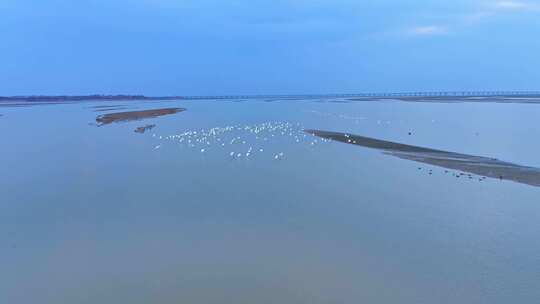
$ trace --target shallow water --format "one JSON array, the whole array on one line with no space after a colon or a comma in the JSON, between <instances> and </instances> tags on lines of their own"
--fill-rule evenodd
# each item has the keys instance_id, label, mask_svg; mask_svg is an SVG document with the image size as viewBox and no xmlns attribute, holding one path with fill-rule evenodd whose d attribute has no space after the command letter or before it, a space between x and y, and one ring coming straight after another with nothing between
<instances>
[{"instance_id":1,"label":"shallow water","mask_svg":"<svg viewBox=\"0 0 540 304\"><path fill-rule=\"evenodd\" d=\"M302 131L312 129L346 133L401 144L488 158L532 168L540 168L539 104L378 102L315 99L311 100L172 101L162 102L103 102L0 108L1 155L0 198L0 303L343 303L354 302L397 303L539 303L540 297L540 187L494 178L458 178L444 172L463 173L358 146L319 138ZM96 116L123 111L142 111L163 108L186 108L184 112L137 121L118 122L96 127ZM157 125L141 135L134 130L152 124Z\"/></svg>"}]
</instances>

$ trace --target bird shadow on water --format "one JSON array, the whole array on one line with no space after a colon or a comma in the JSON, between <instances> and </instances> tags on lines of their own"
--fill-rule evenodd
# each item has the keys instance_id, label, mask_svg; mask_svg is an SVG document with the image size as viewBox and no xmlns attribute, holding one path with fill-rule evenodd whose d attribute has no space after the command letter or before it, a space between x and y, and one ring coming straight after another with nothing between
<instances>
[{"instance_id":1,"label":"bird shadow on water","mask_svg":"<svg viewBox=\"0 0 540 304\"><path fill-rule=\"evenodd\" d=\"M385 154L404 159L468 173L484 177L511 181L536 187L540 187L540 168L519 165L492 158L464 154L433 149L387 141L351 134L318 130L304 130L305 132L318 137L353 145L374 149L381 151ZM456 177L462 176L462 174L456 175Z\"/></svg>"}]
</instances>

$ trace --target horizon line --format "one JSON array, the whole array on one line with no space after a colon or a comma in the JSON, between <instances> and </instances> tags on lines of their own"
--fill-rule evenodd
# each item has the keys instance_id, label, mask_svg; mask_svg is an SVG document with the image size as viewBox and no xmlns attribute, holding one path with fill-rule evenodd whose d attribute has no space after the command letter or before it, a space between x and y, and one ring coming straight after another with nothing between
<instances>
[{"instance_id":1,"label":"horizon line","mask_svg":"<svg viewBox=\"0 0 540 304\"><path fill-rule=\"evenodd\" d=\"M160 99L236 99L240 98L244 99L253 98L296 98L304 97L315 98L319 97L352 98L356 97L360 98L365 97L482 97L511 96L536 95L540 95L540 90L478 90L466 90L464 91L425 91L381 92L349 93L295 94L232 94L210 95L176 95L154 96L139 94L97 94L75 95L65 95L67 94L51 95L38 94L30 95L22 95L0 96L0 100L30 100L34 101L52 99L82 99L93 98L104 99L108 98L121 99L151 99L155 100Z\"/></svg>"}]
</instances>

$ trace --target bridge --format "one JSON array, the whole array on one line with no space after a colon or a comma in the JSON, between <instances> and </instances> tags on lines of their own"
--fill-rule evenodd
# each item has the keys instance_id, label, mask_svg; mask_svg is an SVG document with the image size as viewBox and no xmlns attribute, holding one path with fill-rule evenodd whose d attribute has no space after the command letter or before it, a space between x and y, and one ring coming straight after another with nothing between
<instances>
[{"instance_id":1,"label":"bridge","mask_svg":"<svg viewBox=\"0 0 540 304\"><path fill-rule=\"evenodd\" d=\"M372 93L338 94L314 94L282 95L230 95L208 96L183 96L182 99L189 100L228 99L232 100L237 99L305 99L328 98L415 98L453 98L494 97L512 97L516 98L523 97L523 98L527 97L540 98L540 91L434 91L430 92L396 92L390 93L386 92Z\"/></svg>"}]
</instances>

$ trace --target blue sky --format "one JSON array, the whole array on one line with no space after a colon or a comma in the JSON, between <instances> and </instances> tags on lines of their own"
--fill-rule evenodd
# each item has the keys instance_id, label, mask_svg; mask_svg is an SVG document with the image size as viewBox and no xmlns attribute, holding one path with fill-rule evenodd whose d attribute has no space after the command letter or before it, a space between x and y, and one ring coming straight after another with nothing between
<instances>
[{"instance_id":1,"label":"blue sky","mask_svg":"<svg viewBox=\"0 0 540 304\"><path fill-rule=\"evenodd\" d=\"M0 5L0 95L35 94L62 94L119 93L157 95L276 94L394 91L509 89L524 90L540 88L540 1L502 0L404 1L300 0L220 0L175 1L171 0L1 0Z\"/></svg>"}]
</instances>

